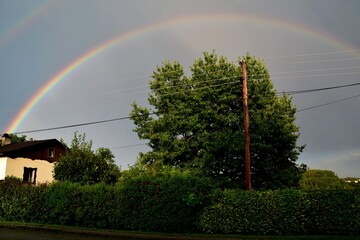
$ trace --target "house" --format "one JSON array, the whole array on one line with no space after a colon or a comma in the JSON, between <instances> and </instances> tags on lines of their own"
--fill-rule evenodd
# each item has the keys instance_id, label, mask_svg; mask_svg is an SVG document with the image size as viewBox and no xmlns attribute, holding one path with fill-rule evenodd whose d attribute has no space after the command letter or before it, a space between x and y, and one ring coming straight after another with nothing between
<instances>
[{"instance_id":1,"label":"house","mask_svg":"<svg viewBox=\"0 0 360 240\"><path fill-rule=\"evenodd\" d=\"M14 176L23 179L23 181L28 183L47 182L51 182L53 178L52 174L54 163L60 159L61 155L65 153L65 147L62 143L55 139L42 140L30 141L18 143L11 143L11 140L8 134L3 134L0 149L0 180L3 180L7 176Z\"/></svg>"}]
</instances>

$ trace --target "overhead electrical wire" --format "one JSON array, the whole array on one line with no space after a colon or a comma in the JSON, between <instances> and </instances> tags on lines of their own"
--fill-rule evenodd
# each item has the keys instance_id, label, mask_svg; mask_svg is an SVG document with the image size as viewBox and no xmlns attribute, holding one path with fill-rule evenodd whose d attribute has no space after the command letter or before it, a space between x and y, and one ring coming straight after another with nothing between
<instances>
[{"instance_id":1,"label":"overhead electrical wire","mask_svg":"<svg viewBox=\"0 0 360 240\"><path fill-rule=\"evenodd\" d=\"M353 52L360 52L360 50L356 51L345 51L331 52L316 54L310 54L296 55L292 55L276 57L270 57L265 59L268 59L285 58L292 57L297 56L295 57L304 56L320 55L334 53ZM157 69L161 69L161 67L159 67L154 71L152 75L146 74L144 74L136 76L125 78L128 80L138 79L141 78L148 77L152 78L153 74L157 73ZM180 70L166 71L166 73L176 73L185 72L183 68ZM353 67L345 67L343 68L319 69L322 70L331 70L342 69L355 68ZM350 57L352 58L340 58L340 60L356 60L360 59L360 58L356 58ZM234 61L230 61L227 63L235 64L239 61L235 60ZM315 60L316 61L320 62L322 61L327 62L330 60L326 59L324 60ZM207 74L205 73L203 74L196 74L191 76L201 76ZM304 63L312 63L310 62L314 60L307 60L309 61L301 61ZM272 74L285 73L283 72L273 72ZM299 72L297 71L290 71L289 73L295 72ZM330 61L334 61L338 59L334 59ZM214 71L216 72L211 72L213 73L217 73L218 71ZM312 71L319 71L316 69ZM224 71L222 70L224 69L220 70L219 71ZM300 62L296 62L294 63L298 63Z\"/></svg>"},{"instance_id":2,"label":"overhead electrical wire","mask_svg":"<svg viewBox=\"0 0 360 240\"><path fill-rule=\"evenodd\" d=\"M302 90L288 91L279 91L275 93L278 95L283 94L294 95L306 93L323 91L335 89L348 87L352 86L356 86L360 85L360 82L356 82L356 83L341 85L331 86L333 87L318 88ZM199 90L214 87L224 85L228 85L236 83L239 83L239 81L235 81L231 82L222 84L218 84L210 86L202 87L203 88L198 88L195 90ZM125 101L128 102L133 102L147 99L147 97L143 98L138 98L134 100ZM167 96L174 95L179 93L181 92L171 92L173 93L166 94L162 94L162 96Z\"/></svg>"},{"instance_id":3,"label":"overhead electrical wire","mask_svg":"<svg viewBox=\"0 0 360 240\"><path fill-rule=\"evenodd\" d=\"M266 58L267 59L277 59L295 57L303 57L320 55L324 55L338 53L350 53L359 52L360 50L356 50L352 51L338 51L318 53L301 54L295 55L291 55L274 57ZM284 92L282 93L291 94L297 94L317 91L321 91L339 88L359 85L360 83L353 83L355 84L350 84L339 86L329 87L325 88L311 89L307 90L291 91ZM331 70L331 71L338 70L353 69L358 68L360 67L344 67L340 68L336 68L316 69L296 71L278 72L273 72L272 75L288 73L299 73L320 71L324 71ZM306 108L296 111L300 112L327 105L347 100L353 98L359 97L360 95L355 95L357 96L354 96L338 100L322 104ZM117 149L148 145L146 144L148 143L140 143L142 144L137 144L117 147L110 148L113 149ZM152 76L145 75L142 77L150 77ZM146 87L149 85L143 85L145 86L140 86L142 87ZM303 61L304 64L307 61ZM137 88L141 88L139 87L134 87ZM359 58L354 58L357 59ZM341 59L344 60L346 59Z\"/></svg>"},{"instance_id":4,"label":"overhead electrical wire","mask_svg":"<svg viewBox=\"0 0 360 240\"><path fill-rule=\"evenodd\" d=\"M326 71L331 70L329 71L340 70L357 69L359 69L360 67L360 66L353 66L349 67L344 67L328 68L321 68L305 70L290 71L276 72L272 72L271 76L272 75L277 74L292 73L296 73L313 72Z\"/></svg>"},{"instance_id":5,"label":"overhead electrical wire","mask_svg":"<svg viewBox=\"0 0 360 240\"><path fill-rule=\"evenodd\" d=\"M34 130L24 131L13 133L16 134L32 133L36 132L47 131L60 129L69 128L80 126L84 126L89 125L103 123L128 119L131 117L120 117L122 118L117 118L99 121L90 122L86 123L76 124L64 126L50 128ZM359 95L357 95L341 99L313 106L302 109L296 111L297 113L328 105L332 104L351 99L355 98L360 97L360 93ZM125 145L125 146L113 147L110 149L117 149L133 147L147 145L147 143L140 143L142 144ZM149 114L155 114L153 112Z\"/></svg>"},{"instance_id":6,"label":"overhead electrical wire","mask_svg":"<svg viewBox=\"0 0 360 240\"><path fill-rule=\"evenodd\" d=\"M324 59L316 60L307 60L303 61L289 62L286 64L292 64L309 63L313 63L328 62L341 61L356 60L360 60L360 58L358 57L356 58L335 58L323 60Z\"/></svg>"},{"instance_id":7,"label":"overhead electrical wire","mask_svg":"<svg viewBox=\"0 0 360 240\"><path fill-rule=\"evenodd\" d=\"M325 76L347 75L355 74L359 74L360 72L360 71L351 71L351 72L329 73L307 75L287 76L271 77L272 80L276 80L290 78L316 77ZM356 67L351 67L335 68L313 69L297 71L274 72L270 75L278 74L289 73L302 73L309 72L328 71L326 70L332 71L337 70L356 69L360 69L360 65ZM129 88L122 89L117 91L118 92L147 87L150 85L146 84L148 85L141 85ZM239 74L239 76L225 77L214 79L207 81L208 82L229 79L242 77ZM198 74L191 77L197 76L196 77L202 76L208 74L214 74L219 73L224 71L225 70L221 70L202 74ZM256 74L256 78L252 78L252 79L256 80L260 80L263 79L258 77L265 77L265 75L261 74ZM188 85L192 85L190 84L179 84L181 85L173 86L168 86L162 88L167 88L179 87ZM145 92L147 91L138 91L136 92L120 94L122 95L126 95L140 93ZM179 78L171 78L165 80L169 81L180 80ZM113 93L117 90L112 90Z\"/></svg>"},{"instance_id":8,"label":"overhead electrical wire","mask_svg":"<svg viewBox=\"0 0 360 240\"><path fill-rule=\"evenodd\" d=\"M352 86L356 86L360 85L360 82L358 82L356 83L348 84L344 85L340 85L329 87L321 88L309 89L305 90L287 91L282 92L284 93L292 95L306 93L312 92L316 92L330 90L335 89L348 87ZM279 95L281 92L278 92Z\"/></svg>"},{"instance_id":9,"label":"overhead electrical wire","mask_svg":"<svg viewBox=\"0 0 360 240\"><path fill-rule=\"evenodd\" d=\"M341 99L329 102L322 104L317 105L310 107L298 110L297 109L297 114L298 112L302 112L308 110L309 110L320 107L343 101L355 98L360 97L360 94L354 96ZM140 143L138 144L128 145L116 147L109 148L112 149L118 149L134 147L142 146L146 146L148 144L146 143Z\"/></svg>"},{"instance_id":10,"label":"overhead electrical wire","mask_svg":"<svg viewBox=\"0 0 360 240\"><path fill-rule=\"evenodd\" d=\"M360 50L343 50L341 51L332 51L316 53L308 53L302 54L286 55L280 56L268 57L265 59L279 59L284 58L301 57L314 56L327 55L331 54L348 53L356 53L360 52Z\"/></svg>"},{"instance_id":11,"label":"overhead electrical wire","mask_svg":"<svg viewBox=\"0 0 360 240\"><path fill-rule=\"evenodd\" d=\"M292 78L304 78L311 77L330 76L347 75L356 74L360 74L360 70L359 72L354 72L336 73L322 74L295 76L289 76L277 77L271 79L273 80L285 79ZM181 84L173 86L167 86L156 89L153 89L158 91L166 89L171 89L180 88L185 86L189 86L190 87L194 85L193 83L183 83L185 84ZM242 77L240 76L233 76L231 77L225 77L209 80L205 82L201 82L198 84L205 84L211 82L223 80L228 79L238 79ZM143 93L147 93L150 91L148 90L142 90L144 91L139 91L131 92L116 94L116 96L123 96L136 94ZM211 86L209 87L224 85L231 84L239 82L240 81L234 81L232 82L223 83L216 85ZM263 78L257 78L260 76L258 75L257 74L256 78L252 78L254 80L260 80ZM176 93L178 92L174 92L169 95L177 94ZM139 88L141 88L139 87L133 87L132 89ZM129 90L130 88L122 90L122 91ZM141 87L143 87L149 87L146 85L142 86ZM249 78L251 78L252 77L250 75ZM176 80L174 79L169 79L172 80Z\"/></svg>"},{"instance_id":12,"label":"overhead electrical wire","mask_svg":"<svg viewBox=\"0 0 360 240\"><path fill-rule=\"evenodd\" d=\"M350 50L348 51L335 51L329 52L313 53L294 55L289 55L274 57L269 57L265 59L270 59L298 57L324 55L339 53L355 53L360 52L360 50ZM354 67L331 68L317 69L313 69L297 71L275 72L270 73L272 76L277 74L290 73L313 72L318 71L322 71L331 70L329 71L339 70L352 69L359 68L360 66L356 66ZM293 62L286 62L292 64L306 63L321 62L325 62L341 60L359 60L360 58L348 57L350 58L337 58L327 59L313 60L309 60ZM127 80L136 79L146 77L152 78L152 75L148 75L142 74L144 75L135 76L127 79ZM149 85L142 85L138 86L119 90L120 91L124 91L139 88L146 87ZM304 75L302 76L289 76L288 78L301 77L307 77L322 76L320 75ZM165 73L174 73L185 72L183 69L181 70L168 71ZM360 72L354 72L350 73L336 73L330 75L345 74L355 74ZM208 74L207 72L202 74L198 74L192 75L192 77L196 76L200 76ZM220 72L225 70L222 70L211 72L212 74ZM235 63L238 61L232 61L229 63ZM273 80L280 79L275 77ZM179 78L174 79L167 79L170 80L175 80ZM282 78L286 78L288 77L279 77Z\"/></svg>"},{"instance_id":13,"label":"overhead electrical wire","mask_svg":"<svg viewBox=\"0 0 360 240\"><path fill-rule=\"evenodd\" d=\"M297 109L297 113L316 108L328 105L340 102L351 99L355 98L360 97L360 93L359 95L357 95L341 99L329 102L326 103L313 106L298 110Z\"/></svg>"},{"instance_id":14,"label":"overhead electrical wire","mask_svg":"<svg viewBox=\"0 0 360 240\"><path fill-rule=\"evenodd\" d=\"M146 143L141 143L137 144L128 145L122 146L109 148L112 149L119 149L132 147L143 146L148 144Z\"/></svg>"},{"instance_id":15,"label":"overhead electrical wire","mask_svg":"<svg viewBox=\"0 0 360 240\"><path fill-rule=\"evenodd\" d=\"M353 86L357 86L360 85L360 82L356 82L356 83L341 85L334 86L330 87L321 88L309 89L303 90L285 91L275 93L277 94L288 94L292 95L306 93L311 92L315 92L329 90L333 89L342 88ZM234 81L225 83L210 85L212 86L208 86L200 87L193 90L199 90L225 85L229 85L237 83L241 82L239 81L241 80L237 81ZM180 93L182 92L172 92L168 94L163 94L161 95L166 96L175 95ZM159 88L161 89L156 89L158 90L162 90L167 88ZM231 78L238 78L238 76L234 77Z\"/></svg>"},{"instance_id":16,"label":"overhead electrical wire","mask_svg":"<svg viewBox=\"0 0 360 240\"><path fill-rule=\"evenodd\" d=\"M47 131L54 130L69 128L77 127L82 126L92 125L97 124L110 122L122 120L128 119L131 117L118 117L120 118L115 118L111 119L96 121L83 123L75 124L68 125L55 127L39 129L35 130L24 131L20 131L13 134L19 134L30 133Z\"/></svg>"},{"instance_id":17,"label":"overhead electrical wire","mask_svg":"<svg viewBox=\"0 0 360 240\"><path fill-rule=\"evenodd\" d=\"M110 122L123 120L128 119L130 119L130 115L126 117L122 117L103 120L90 122L75 124L62 126L47 128L32 130L22 131L16 132L13 134L19 134L30 133L39 132L69 128L85 126ZM283 92L281 93L290 94L299 94L303 93L316 92L328 90L341 88L360 85L360 82L344 85L331 86L333 87L320 88L303 90L302 90ZM301 112L315 108L343 101L354 98L359 97L360 95L356 95L356 96L349 97L326 103L298 110L297 111L297 112ZM152 112L151 111L150 115L154 115L156 113ZM217 85L212 85L214 86L218 86L219 84ZM200 89L204 89L205 87L202 87L204 88L200 88ZM205 88L209 88L209 86L208 86ZM238 83L236 82L231 82L234 83ZM228 84L230 83L225 83ZM224 85L226 84L221 84ZM177 93L172 93L175 94Z\"/></svg>"},{"instance_id":18,"label":"overhead electrical wire","mask_svg":"<svg viewBox=\"0 0 360 240\"><path fill-rule=\"evenodd\" d=\"M85 123L75 124L63 126L48 128L18 132L14 134L17 134L47 131L68 128L90 125L123 120L131 118L129 117L119 117L121 118L116 118ZM350 50L346 51L333 51L317 53L310 53L293 55L289 55L270 57L262 58L265 59L272 59L293 58L325 55L345 53L356 53L360 52L360 50ZM311 89L294 91L287 91L281 92L287 94L298 94L312 92L323 91L332 89L341 88L352 86L360 85L360 83L354 83L352 84L342 85L324 88ZM320 71L353 69L359 67L344 67L342 68L333 68L321 69L305 70L297 71L277 72L271 73L274 74L292 73L311 72ZM320 76L341 75L344 74L356 74L360 73L360 72L348 72L344 73L332 73L326 74L306 75L298 76L278 77L272 78L273 80L285 78L317 77ZM334 58L330 59L310 60L291 62L289 63L305 63L322 62L326 62L340 60L359 60L360 58L351 57L347 58ZM301 112L307 110L323 106L353 98L360 96L360 95L350 97L322 104L299 110L296 112ZM240 81L234 81L226 83L216 84L212 86L207 86L197 89L203 89L223 85L238 83ZM128 78L133 79L143 77L152 77L147 75L144 75L136 77ZM145 87L149 85L140 86L129 88L127 90ZM205 72L203 74L193 75L191 77L204 75L209 74ZM221 78L219 79L214 79L209 81L214 81L223 80L227 78ZM166 73L175 73L180 71L169 71ZM234 77L228 77L228 79L237 78L241 76L236 76ZM179 87L177 86L167 86L167 88ZM147 91L140 91L135 93L149 92ZM224 68L218 72L225 70ZM233 63L238 62L236 61L232 61ZM123 92L127 89L122 89ZM126 93L127 95L132 93ZM176 94L175 92L170 94ZM211 74L218 73L215 72ZM257 75L258 77L262 75ZM186 72L183 70L179 70L182 71Z\"/></svg>"}]
</instances>

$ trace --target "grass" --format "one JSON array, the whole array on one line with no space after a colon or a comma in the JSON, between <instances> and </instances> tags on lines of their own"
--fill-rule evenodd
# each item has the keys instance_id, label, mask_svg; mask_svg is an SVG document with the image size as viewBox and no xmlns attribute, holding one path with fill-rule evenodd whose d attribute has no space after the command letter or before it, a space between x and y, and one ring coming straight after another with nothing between
<instances>
[{"instance_id":1,"label":"grass","mask_svg":"<svg viewBox=\"0 0 360 240\"><path fill-rule=\"evenodd\" d=\"M61 240L64 239L86 239L99 240L105 238L109 240L116 239L152 239L160 240L164 239L183 240L201 240L208 239L212 240L255 239L259 239L266 240L264 239L297 240L295 239L304 240L310 240L308 239L317 240L331 239L350 240L360 240L360 236L319 236L315 235L307 236L263 236L235 235L213 234L187 234L167 233L145 232L122 231L118 230L94 229L75 227L29 223L7 222L2 222L0 225L0 232L12 231L18 234L25 234L29 231L33 235L37 233L40 235L46 234L46 238L57 239ZM16 237L3 238L4 234L2 234L1 240L12 240L21 239Z\"/></svg>"}]
</instances>

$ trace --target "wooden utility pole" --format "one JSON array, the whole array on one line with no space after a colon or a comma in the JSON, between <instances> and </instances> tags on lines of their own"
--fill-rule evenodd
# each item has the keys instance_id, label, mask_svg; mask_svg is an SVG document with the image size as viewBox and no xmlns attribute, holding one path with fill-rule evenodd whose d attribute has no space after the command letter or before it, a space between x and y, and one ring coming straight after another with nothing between
<instances>
[{"instance_id":1,"label":"wooden utility pole","mask_svg":"<svg viewBox=\"0 0 360 240\"><path fill-rule=\"evenodd\" d=\"M249 116L247 98L247 81L246 64L245 60L242 60L241 63L242 67L243 91L243 98L244 118L244 125L245 145L245 166L246 186L246 190L249 191L251 190L251 185L250 164L250 145L249 124Z\"/></svg>"}]
</instances>

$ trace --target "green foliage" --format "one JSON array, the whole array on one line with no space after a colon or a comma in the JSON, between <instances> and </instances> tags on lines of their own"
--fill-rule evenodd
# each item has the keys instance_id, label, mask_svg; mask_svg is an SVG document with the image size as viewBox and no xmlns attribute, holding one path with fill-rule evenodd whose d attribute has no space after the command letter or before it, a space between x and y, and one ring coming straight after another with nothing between
<instances>
[{"instance_id":1,"label":"green foliage","mask_svg":"<svg viewBox=\"0 0 360 240\"><path fill-rule=\"evenodd\" d=\"M21 179L12 176L10 177L6 177L5 180L0 182L0 220L13 221L27 222L31 222L40 219L42 214L45 213L42 211L44 200L43 202L46 185L40 185L36 187L26 184L22 183Z\"/></svg>"},{"instance_id":2,"label":"green foliage","mask_svg":"<svg viewBox=\"0 0 360 240\"><path fill-rule=\"evenodd\" d=\"M200 224L205 232L227 233L250 234L280 234L284 235L293 234L310 234L355 235L360 233L360 192L352 190L332 190L310 191L289 190L267 191L254 191L248 192L236 190L225 190L221 195L214 198L213 203L204 212L200 218Z\"/></svg>"},{"instance_id":3,"label":"green foliage","mask_svg":"<svg viewBox=\"0 0 360 240\"><path fill-rule=\"evenodd\" d=\"M76 183L64 182L59 183L55 183L49 186L44 203L47 210L45 215L46 217L45 222L50 223L64 225L97 228L120 228L118 221L122 219L117 210L121 204L117 201L121 195L116 187L101 183L89 186L90 185L81 185Z\"/></svg>"},{"instance_id":4,"label":"green foliage","mask_svg":"<svg viewBox=\"0 0 360 240\"><path fill-rule=\"evenodd\" d=\"M308 169L307 171L302 174L302 178L299 182L299 188L301 189L308 190L329 189L352 189L353 187L349 184L343 180L338 177L334 172L328 170L324 170Z\"/></svg>"},{"instance_id":5,"label":"green foliage","mask_svg":"<svg viewBox=\"0 0 360 240\"><path fill-rule=\"evenodd\" d=\"M224 187L244 187L244 137L243 122L242 85L241 81L242 71L240 65L230 62L223 56L218 57L215 53L204 53L204 58L196 60L190 68L192 73L190 77L185 76L183 67L177 62L172 63L166 62L153 72L153 79L150 83L151 93L148 100L153 109L142 107L134 103L130 116L136 126L134 130L138 135L140 139L148 139L151 151L140 154L140 160L142 164L154 166L167 165L195 169L204 175L211 177ZM260 189L269 189L289 187L296 187L305 167L296 165L296 161L303 147L295 145L299 135L299 129L295 124L295 115L296 109L291 104L292 99L286 96L277 96L270 79L268 71L262 60L248 55L244 57L247 65L248 87L248 103L250 110L251 156L253 187ZM157 116L152 116L152 111Z\"/></svg>"},{"instance_id":6,"label":"green foliage","mask_svg":"<svg viewBox=\"0 0 360 240\"><path fill-rule=\"evenodd\" d=\"M211 180L188 174L174 173L170 174L161 174L157 176L144 175L124 180L121 190L122 196L121 204L122 203L124 227L131 230L156 231L171 232L190 232L196 230L196 222L203 208L207 202L207 197L211 189Z\"/></svg>"},{"instance_id":7,"label":"green foliage","mask_svg":"<svg viewBox=\"0 0 360 240\"><path fill-rule=\"evenodd\" d=\"M68 181L83 184L93 184L102 182L110 184L117 182L120 175L119 167L115 164L113 155L109 149L105 148L100 148L94 153L92 149L92 141L86 141L85 134L79 135L75 132L71 145L68 151L61 157L60 161L55 163L54 170L54 179L62 181Z\"/></svg>"},{"instance_id":8,"label":"green foliage","mask_svg":"<svg viewBox=\"0 0 360 240\"><path fill-rule=\"evenodd\" d=\"M320 234L324 233L342 235L360 235L360 191L356 190L323 190L321 191L308 191L307 194L309 202L309 208L306 214L307 216L306 229L309 233Z\"/></svg>"},{"instance_id":9,"label":"green foliage","mask_svg":"<svg viewBox=\"0 0 360 240\"><path fill-rule=\"evenodd\" d=\"M107 185L103 183L91 185L81 185L77 183L65 182L54 183L44 187L26 186L19 184L14 185L0 183L0 206L1 220L10 221L23 221L62 225L88 227L171 232L188 232L196 230L196 222L203 208L207 203L207 199L212 187L209 179L173 171L171 174L165 173L155 176L149 174L127 179L116 185Z\"/></svg>"},{"instance_id":10,"label":"green foliage","mask_svg":"<svg viewBox=\"0 0 360 240\"><path fill-rule=\"evenodd\" d=\"M160 165L145 165L138 162L136 164L132 166L127 170L122 171L121 176L121 182L127 181L128 180L132 178L135 178L145 176L157 177L164 176L170 177L173 176L195 176L200 177L202 176L200 172L193 169L187 168L181 168L176 166ZM213 187L215 187L214 184Z\"/></svg>"},{"instance_id":11,"label":"green foliage","mask_svg":"<svg viewBox=\"0 0 360 240\"><path fill-rule=\"evenodd\" d=\"M127 178L115 185L109 185L102 183L91 185L82 185L77 183L59 182L48 185L23 185L19 179L8 178L0 183L0 221L15 221L52 224L97 228L167 232L204 232L254 234L280 234L284 235L293 234L306 235L311 234L356 235L360 234L360 190L322 190L310 191L296 190L254 191L248 192L240 190L214 190L210 180L188 172L167 169L160 173L142 174L135 177Z\"/></svg>"},{"instance_id":12,"label":"green foliage","mask_svg":"<svg viewBox=\"0 0 360 240\"><path fill-rule=\"evenodd\" d=\"M10 132L9 136L11 139L11 143L16 143L25 142L27 141L26 136L27 135L23 135L19 136L15 134L11 133Z\"/></svg>"},{"instance_id":13,"label":"green foliage","mask_svg":"<svg viewBox=\"0 0 360 240\"><path fill-rule=\"evenodd\" d=\"M44 214L45 221L48 223L52 223L62 225L70 225L74 224L74 209L76 209L79 203L79 190L80 185L76 183L72 183L67 181L59 183L54 183L49 186L47 190L45 199L44 203L46 210L46 214Z\"/></svg>"}]
</instances>

